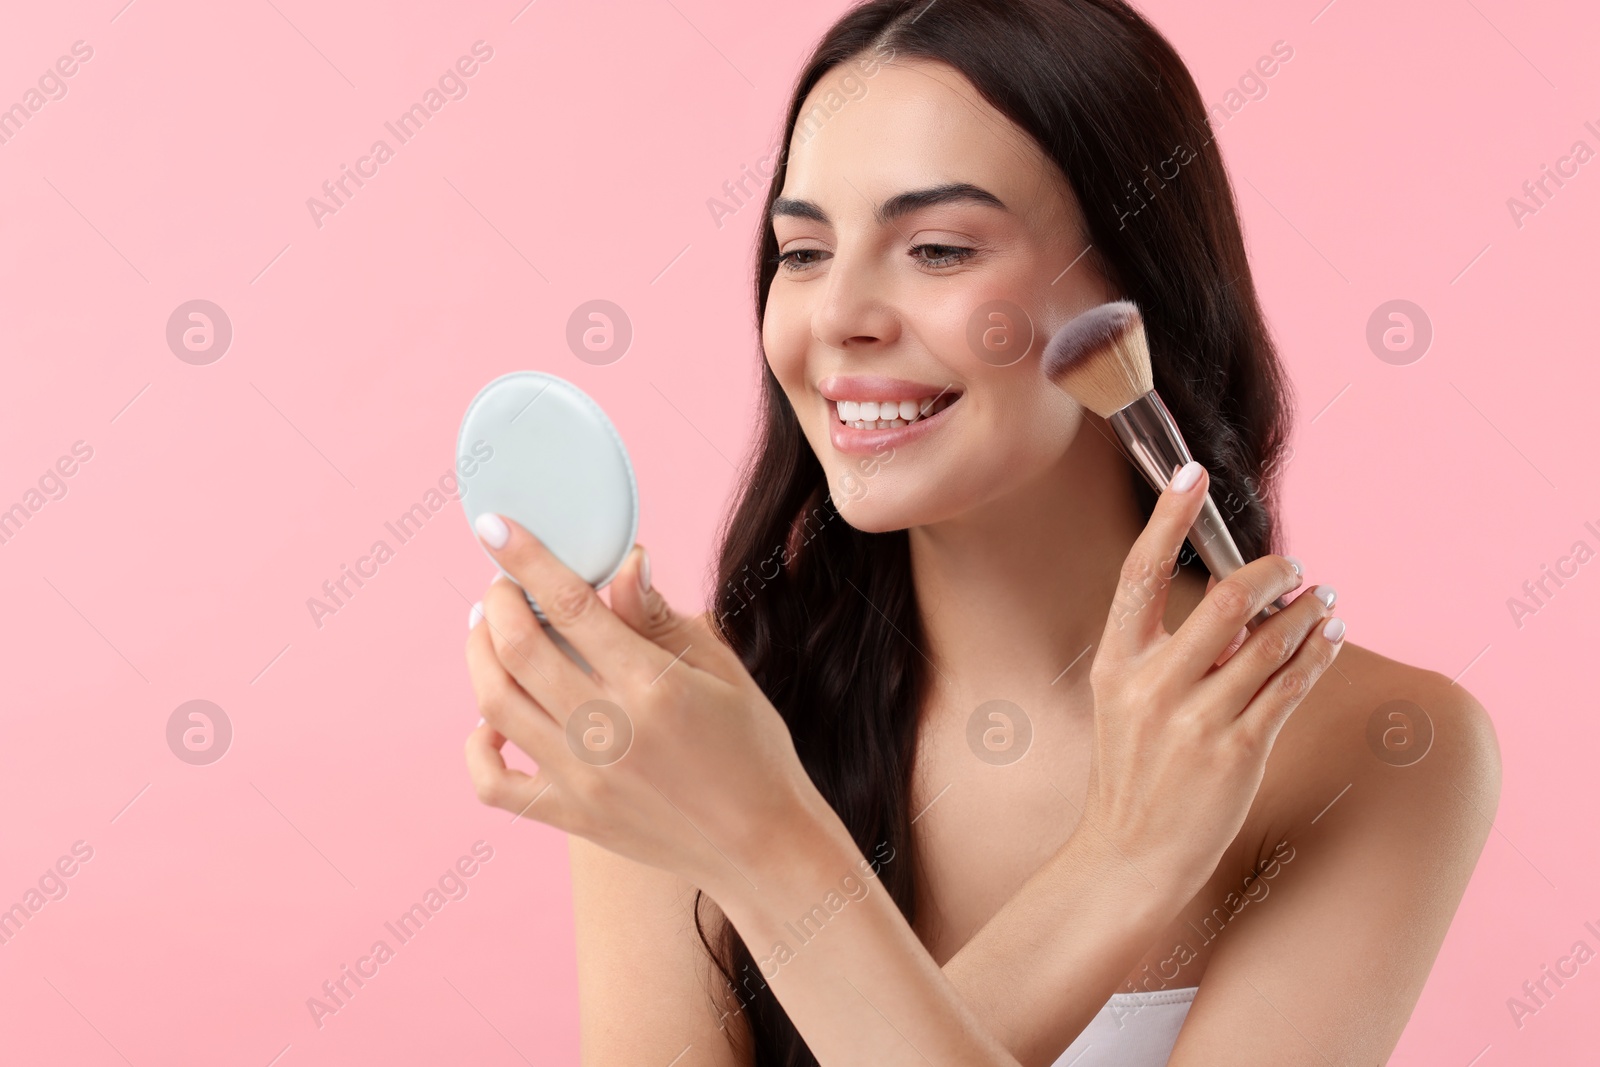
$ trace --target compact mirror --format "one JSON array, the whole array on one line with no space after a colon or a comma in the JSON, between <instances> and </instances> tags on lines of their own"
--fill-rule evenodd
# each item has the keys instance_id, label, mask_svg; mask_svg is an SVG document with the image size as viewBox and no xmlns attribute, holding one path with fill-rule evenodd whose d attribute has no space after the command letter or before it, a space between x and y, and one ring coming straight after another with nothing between
<instances>
[{"instance_id":1,"label":"compact mirror","mask_svg":"<svg viewBox=\"0 0 1600 1067\"><path fill-rule=\"evenodd\" d=\"M506 374L485 385L468 406L458 436L456 456L463 507L470 527L480 514L493 511L517 522L534 534L567 566L599 589L613 578L637 538L638 495L632 466L619 434L600 406L578 387L561 378L534 370ZM537 604L528 596L537 617L545 619Z\"/></svg>"}]
</instances>

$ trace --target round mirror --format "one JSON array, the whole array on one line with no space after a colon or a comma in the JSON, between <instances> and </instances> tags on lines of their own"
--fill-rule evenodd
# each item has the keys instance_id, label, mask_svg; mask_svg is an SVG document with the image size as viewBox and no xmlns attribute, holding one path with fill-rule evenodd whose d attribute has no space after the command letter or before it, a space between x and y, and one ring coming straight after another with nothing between
<instances>
[{"instance_id":1,"label":"round mirror","mask_svg":"<svg viewBox=\"0 0 1600 1067\"><path fill-rule=\"evenodd\" d=\"M613 578L636 539L639 501L631 463L618 432L598 404L574 384L543 372L521 371L504 375L488 383L471 402L461 423L456 455L462 503L470 526L482 512L495 512L524 526L575 572L599 589Z\"/></svg>"}]
</instances>

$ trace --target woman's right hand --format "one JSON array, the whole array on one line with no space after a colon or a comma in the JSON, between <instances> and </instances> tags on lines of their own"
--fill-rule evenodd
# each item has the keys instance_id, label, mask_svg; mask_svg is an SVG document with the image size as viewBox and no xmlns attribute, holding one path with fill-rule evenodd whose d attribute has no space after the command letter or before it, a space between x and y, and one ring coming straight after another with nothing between
<instances>
[{"instance_id":1,"label":"woman's right hand","mask_svg":"<svg viewBox=\"0 0 1600 1067\"><path fill-rule=\"evenodd\" d=\"M1266 554L1213 585L1174 634L1166 631L1163 619L1178 554L1205 498L1209 477L1196 462L1194 484L1180 489L1187 467L1166 487L1122 568L1116 598L1089 674L1095 705L1094 741L1083 820L1180 907L1202 888L1242 826L1262 781L1266 760L1281 727L1343 647L1342 623L1337 624L1338 641L1323 633L1331 608L1315 595L1301 595L1254 630L1218 665L1244 626L1262 607L1302 584L1297 566L1284 556Z\"/></svg>"}]
</instances>

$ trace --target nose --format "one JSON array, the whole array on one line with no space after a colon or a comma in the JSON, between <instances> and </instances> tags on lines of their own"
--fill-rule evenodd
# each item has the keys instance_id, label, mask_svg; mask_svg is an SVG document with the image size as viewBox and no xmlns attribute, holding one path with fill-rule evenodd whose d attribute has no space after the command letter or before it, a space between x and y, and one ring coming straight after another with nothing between
<instances>
[{"instance_id":1,"label":"nose","mask_svg":"<svg viewBox=\"0 0 1600 1067\"><path fill-rule=\"evenodd\" d=\"M831 260L825 291L812 316L812 331L815 338L827 346L846 351L859 350L892 343L898 335L899 318L876 264L836 252Z\"/></svg>"}]
</instances>

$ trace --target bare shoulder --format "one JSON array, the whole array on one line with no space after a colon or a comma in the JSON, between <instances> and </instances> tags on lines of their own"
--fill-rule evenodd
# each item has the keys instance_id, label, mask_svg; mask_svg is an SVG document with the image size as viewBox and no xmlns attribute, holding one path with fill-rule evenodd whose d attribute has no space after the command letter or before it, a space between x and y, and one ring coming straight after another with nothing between
<instances>
[{"instance_id":1,"label":"bare shoulder","mask_svg":"<svg viewBox=\"0 0 1600 1067\"><path fill-rule=\"evenodd\" d=\"M1227 924L1206 965L1202 983L1169 1061L1175 1067L1222 1063L1319 1063L1329 1062L1384 1063L1416 1006L1487 840L1498 801L1501 763L1494 728L1483 705L1452 679L1348 644L1285 723L1272 748L1258 798L1238 842L1238 858L1248 865L1250 849L1272 853L1248 872L1243 895L1235 887L1226 909L1211 911Z\"/></svg>"},{"instance_id":2,"label":"bare shoulder","mask_svg":"<svg viewBox=\"0 0 1600 1067\"><path fill-rule=\"evenodd\" d=\"M1283 726L1270 754L1254 817L1267 847L1340 805L1372 811L1406 812L1420 833L1436 832L1452 824L1470 839L1486 831L1498 804L1501 776L1499 746L1489 711L1465 688L1439 672L1402 663L1350 642Z\"/></svg>"}]
</instances>

